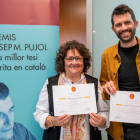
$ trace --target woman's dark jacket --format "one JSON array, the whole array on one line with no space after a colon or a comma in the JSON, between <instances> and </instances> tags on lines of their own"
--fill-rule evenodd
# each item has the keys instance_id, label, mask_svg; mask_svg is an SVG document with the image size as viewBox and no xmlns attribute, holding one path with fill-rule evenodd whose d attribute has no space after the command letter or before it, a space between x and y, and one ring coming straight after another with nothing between
<instances>
[{"instance_id":1,"label":"woman's dark jacket","mask_svg":"<svg viewBox=\"0 0 140 140\"><path fill-rule=\"evenodd\" d=\"M48 78L48 83L47 87L48 91L49 107L49 112L53 117L54 115L53 99L52 89L53 84L54 85L58 85L58 81L59 75L58 75ZM42 140L59 140L60 138L60 134L61 128L62 127L59 126L55 127L55 129L52 127L51 127L46 130L44 130L44 132ZM102 140L101 135L101 131L100 131L96 128L94 128L91 124L90 127L90 140ZM96 98L96 102L98 99L98 79L95 78L91 76L85 74L85 76L88 84L89 83L94 83L95 85L95 90Z\"/></svg>"}]
</instances>

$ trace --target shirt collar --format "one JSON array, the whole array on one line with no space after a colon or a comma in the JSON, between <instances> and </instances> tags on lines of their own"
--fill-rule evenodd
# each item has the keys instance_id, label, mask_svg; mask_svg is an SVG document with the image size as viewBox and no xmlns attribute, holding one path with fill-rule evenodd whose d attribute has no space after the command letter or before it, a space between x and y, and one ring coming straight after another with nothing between
<instances>
[{"instance_id":1,"label":"shirt collar","mask_svg":"<svg viewBox=\"0 0 140 140\"><path fill-rule=\"evenodd\" d=\"M140 40L136 35L136 38L138 42L139 48L139 52L140 50Z\"/></svg>"},{"instance_id":2,"label":"shirt collar","mask_svg":"<svg viewBox=\"0 0 140 140\"><path fill-rule=\"evenodd\" d=\"M120 57L119 52L118 54L118 49L120 41L115 45L114 54L114 58L119 57ZM139 46L140 42L140 39L136 36L135 36L138 42L139 48L139 52L140 50L140 44Z\"/></svg>"},{"instance_id":3,"label":"shirt collar","mask_svg":"<svg viewBox=\"0 0 140 140\"><path fill-rule=\"evenodd\" d=\"M65 77L65 73L62 74L62 78L63 78L65 82L70 82L68 83L72 84L70 80ZM81 72L81 78L74 84L78 84L82 81L80 80L83 80L84 76L83 72L82 74Z\"/></svg>"}]
</instances>

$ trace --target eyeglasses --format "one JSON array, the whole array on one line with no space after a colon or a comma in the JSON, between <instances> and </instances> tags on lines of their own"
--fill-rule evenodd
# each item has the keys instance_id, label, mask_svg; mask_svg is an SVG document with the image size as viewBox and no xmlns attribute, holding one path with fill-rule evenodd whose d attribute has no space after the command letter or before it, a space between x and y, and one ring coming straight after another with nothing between
<instances>
[{"instance_id":1,"label":"eyeglasses","mask_svg":"<svg viewBox=\"0 0 140 140\"><path fill-rule=\"evenodd\" d=\"M83 56L78 56L74 57L67 57L65 58L68 63L70 63L75 59L76 62L82 62L83 60Z\"/></svg>"}]
</instances>

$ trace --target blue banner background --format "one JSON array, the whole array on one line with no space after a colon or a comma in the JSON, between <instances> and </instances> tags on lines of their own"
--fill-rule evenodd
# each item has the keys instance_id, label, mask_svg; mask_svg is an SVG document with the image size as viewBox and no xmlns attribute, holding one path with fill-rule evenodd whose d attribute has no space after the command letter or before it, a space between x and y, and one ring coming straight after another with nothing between
<instances>
[{"instance_id":1,"label":"blue banner background","mask_svg":"<svg viewBox=\"0 0 140 140\"><path fill-rule=\"evenodd\" d=\"M42 133L43 129L41 129L38 123L34 120L33 113L35 111L35 107L38 100L39 94L47 78L51 76L55 75L54 64L54 60L56 53L57 50L59 46L59 26L39 25L0 25L0 35L1 33L0 40L0 82L1 82L5 83L8 87L10 91L10 96L15 107L14 108L15 122L18 122L24 125L37 139L37 140L41 140L42 138ZM46 44L46 46L47 50L41 50L43 47L40 45L40 50L29 50L29 49L25 50L25 44L30 44L30 49L31 49L33 48L33 44ZM25 70L25 66L31 66L36 65L37 67L40 63L46 67L46 69L44 70ZM18 56L24 56L22 60L5 60L5 56L12 56L13 53L17 53ZM5 37L6 35L10 36L10 34L15 34L15 41L8 39L9 38L4 39L2 38L3 34ZM38 56L38 60L27 60L27 55L34 56ZM11 66L12 70L3 70L2 66L6 66L4 65ZM12 44L12 46L8 51L8 47L5 47L6 50L3 50L4 44ZM20 49L22 50L14 50L14 44L18 45L19 43L20 45ZM22 70L14 70L15 65L16 66L22 66Z\"/></svg>"}]
</instances>

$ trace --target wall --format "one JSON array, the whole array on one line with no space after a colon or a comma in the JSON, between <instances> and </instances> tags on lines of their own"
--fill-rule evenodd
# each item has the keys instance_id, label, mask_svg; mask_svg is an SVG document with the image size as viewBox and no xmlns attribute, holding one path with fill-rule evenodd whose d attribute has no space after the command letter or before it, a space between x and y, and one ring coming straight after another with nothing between
<instances>
[{"instance_id":1,"label":"wall","mask_svg":"<svg viewBox=\"0 0 140 140\"><path fill-rule=\"evenodd\" d=\"M65 42L73 39L77 40L82 43L86 45L86 0L60 0L60 15L59 19L60 31L60 45Z\"/></svg>"}]
</instances>

